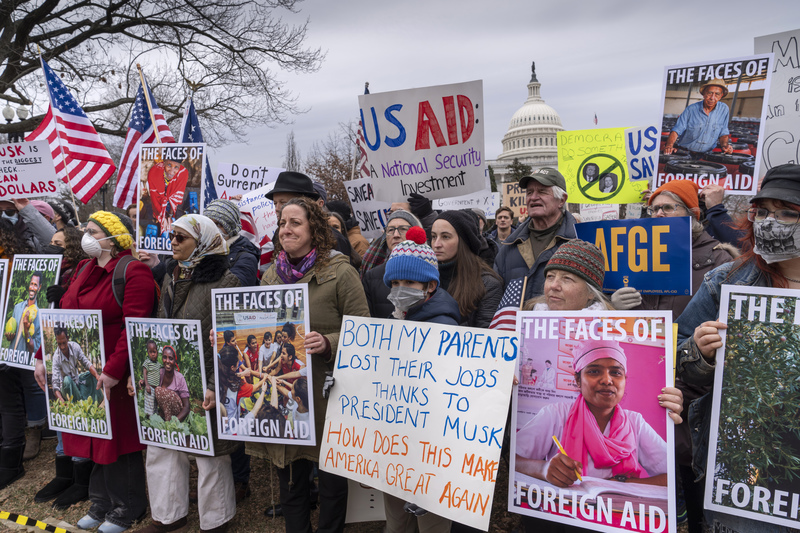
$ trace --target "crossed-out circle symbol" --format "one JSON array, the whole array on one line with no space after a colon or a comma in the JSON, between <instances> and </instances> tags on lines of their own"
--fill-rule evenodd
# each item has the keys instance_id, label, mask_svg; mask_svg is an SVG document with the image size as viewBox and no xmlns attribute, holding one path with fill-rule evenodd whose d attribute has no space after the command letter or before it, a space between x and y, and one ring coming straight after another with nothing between
<instances>
[{"instance_id":1,"label":"crossed-out circle symbol","mask_svg":"<svg viewBox=\"0 0 800 533\"><path fill-rule=\"evenodd\" d=\"M580 191L586 198L597 201L603 201L611 199L622 191L626 178L625 166L616 158L608 154L593 154L588 157L582 162L577 171L577 177ZM607 196L594 196L599 193L589 194L588 190L595 186L600 191L601 176L618 169L620 177L615 190L610 193L603 193ZM589 163L594 163L601 169L596 180L589 183L580 184L584 167Z\"/></svg>"}]
</instances>

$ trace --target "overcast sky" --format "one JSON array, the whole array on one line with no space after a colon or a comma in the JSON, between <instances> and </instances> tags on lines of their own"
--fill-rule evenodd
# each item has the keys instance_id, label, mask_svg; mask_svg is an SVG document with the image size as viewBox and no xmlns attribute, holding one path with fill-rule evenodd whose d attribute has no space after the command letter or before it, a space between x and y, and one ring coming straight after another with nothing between
<instances>
[{"instance_id":1,"label":"overcast sky","mask_svg":"<svg viewBox=\"0 0 800 533\"><path fill-rule=\"evenodd\" d=\"M664 67L668 65L752 55L754 37L800 28L800 3L796 0L753 0L728 2L536 1L410 0L389 3L372 0L308 0L300 4L300 14L284 16L288 22L310 19L307 42L310 47L320 47L328 54L318 72L310 74L279 74L307 113L294 117L294 123L252 130L248 145L231 145L211 151L211 165L224 161L253 165L280 166L284 156L286 137L292 129L303 157L315 141L322 140L341 123L357 119L358 100L366 80L372 93L482 79L484 94L486 159L497 158L512 114L526 101L531 61L535 61L543 99L559 113L565 130L592 129L594 113L598 114L598 127L620 127L659 123L660 96Z\"/></svg>"}]
</instances>

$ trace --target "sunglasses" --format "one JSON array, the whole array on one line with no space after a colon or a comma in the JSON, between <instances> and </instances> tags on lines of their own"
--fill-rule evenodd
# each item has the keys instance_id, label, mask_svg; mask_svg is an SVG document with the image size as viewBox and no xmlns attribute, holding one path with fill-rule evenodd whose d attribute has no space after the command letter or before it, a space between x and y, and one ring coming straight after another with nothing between
<instances>
[{"instance_id":1,"label":"sunglasses","mask_svg":"<svg viewBox=\"0 0 800 533\"><path fill-rule=\"evenodd\" d=\"M8 216L13 216L17 214L18 210L15 208L10 208L6 209L0 210L0 212Z\"/></svg>"},{"instance_id":2,"label":"sunglasses","mask_svg":"<svg viewBox=\"0 0 800 533\"><path fill-rule=\"evenodd\" d=\"M184 241L190 238L189 236L172 232L171 231L168 235L170 241L174 241L178 243L179 244L183 243Z\"/></svg>"}]
</instances>

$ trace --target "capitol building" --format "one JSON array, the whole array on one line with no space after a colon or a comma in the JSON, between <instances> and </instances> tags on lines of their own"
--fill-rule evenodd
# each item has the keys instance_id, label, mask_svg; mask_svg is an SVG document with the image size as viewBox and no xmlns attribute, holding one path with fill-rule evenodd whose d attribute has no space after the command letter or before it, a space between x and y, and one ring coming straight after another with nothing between
<instances>
[{"instance_id":1,"label":"capitol building","mask_svg":"<svg viewBox=\"0 0 800 533\"><path fill-rule=\"evenodd\" d=\"M498 184L507 181L508 167L516 158L521 163L531 166L534 171L543 167L557 168L557 151L556 140L557 132L564 131L558 113L541 98L540 92L541 84L537 80L534 62L531 68L532 72L530 81L527 86L528 92L527 100L512 116L508 130L502 141L503 150L496 160L487 161L494 171L495 179Z\"/></svg>"}]
</instances>

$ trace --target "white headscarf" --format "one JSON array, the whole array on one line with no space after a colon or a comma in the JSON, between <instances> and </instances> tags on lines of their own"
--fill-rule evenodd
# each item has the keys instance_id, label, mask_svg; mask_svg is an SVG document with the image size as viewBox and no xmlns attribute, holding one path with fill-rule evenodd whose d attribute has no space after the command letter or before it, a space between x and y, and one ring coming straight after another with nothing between
<instances>
[{"instance_id":1,"label":"white headscarf","mask_svg":"<svg viewBox=\"0 0 800 533\"><path fill-rule=\"evenodd\" d=\"M173 228L178 227L190 234L197 241L197 245L187 260L179 262L182 268L193 268L197 266L203 258L209 255L228 255L229 251L228 245L214 222L209 218L202 215L194 214L186 214L173 223Z\"/></svg>"}]
</instances>

